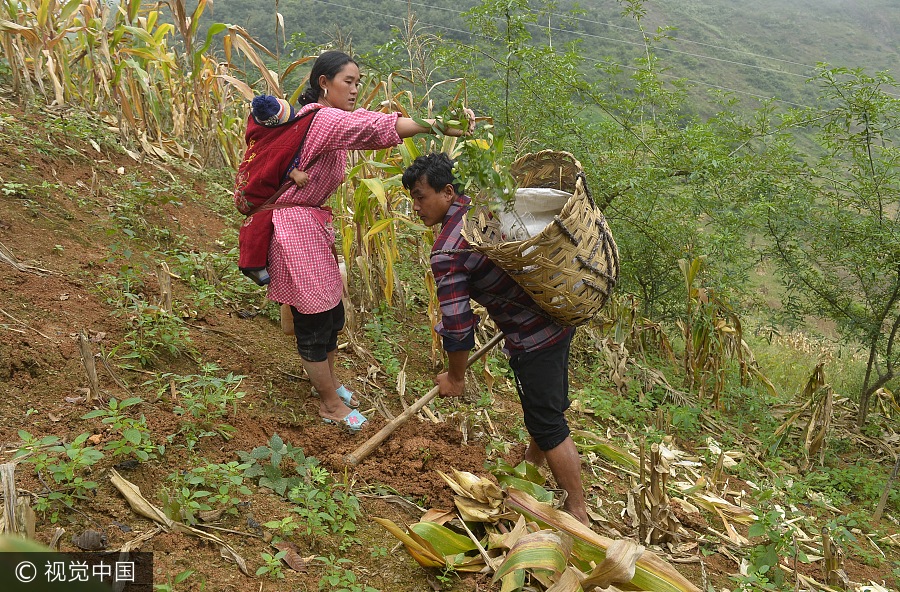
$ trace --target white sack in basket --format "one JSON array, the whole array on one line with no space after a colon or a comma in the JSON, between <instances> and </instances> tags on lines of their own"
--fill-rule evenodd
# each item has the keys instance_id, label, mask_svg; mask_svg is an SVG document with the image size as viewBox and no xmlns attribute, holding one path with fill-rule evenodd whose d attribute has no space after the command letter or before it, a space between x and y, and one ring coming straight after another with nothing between
<instances>
[{"instance_id":1,"label":"white sack in basket","mask_svg":"<svg viewBox=\"0 0 900 592\"><path fill-rule=\"evenodd\" d=\"M502 236L508 241L518 241L530 238L540 233L565 206L572 194L564 191L550 188L533 188L529 187L517 189L513 208L510 212L501 210L499 214Z\"/></svg>"}]
</instances>

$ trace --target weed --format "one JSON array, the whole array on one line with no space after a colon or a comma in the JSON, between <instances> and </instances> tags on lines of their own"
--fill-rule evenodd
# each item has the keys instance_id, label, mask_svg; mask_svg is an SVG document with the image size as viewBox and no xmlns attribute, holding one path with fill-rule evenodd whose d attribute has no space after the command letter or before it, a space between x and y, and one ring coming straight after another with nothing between
<instances>
[{"instance_id":1,"label":"weed","mask_svg":"<svg viewBox=\"0 0 900 592\"><path fill-rule=\"evenodd\" d=\"M441 569L441 573L436 575L436 578L444 588L448 589L453 585L454 579L459 579L459 575L455 569L451 566L448 566Z\"/></svg>"},{"instance_id":2,"label":"weed","mask_svg":"<svg viewBox=\"0 0 900 592\"><path fill-rule=\"evenodd\" d=\"M297 505L291 511L301 517L298 525L292 517L266 524L271 528L279 529L284 536L291 536L298 533L312 541L332 535L341 535L341 551L358 541L353 535L356 531L356 521L361 513L358 499L347 491L346 484L337 484L315 457L307 457L301 448L285 442L275 433L266 446L259 446L249 453L242 451L237 453L242 462L251 466L243 474L248 478L259 478L259 486L267 487ZM294 474L283 473L282 462L286 458L294 463Z\"/></svg>"},{"instance_id":3,"label":"weed","mask_svg":"<svg viewBox=\"0 0 900 592\"><path fill-rule=\"evenodd\" d=\"M374 313L370 321L364 325L365 335L373 346L372 354L380 361L386 374L391 378L396 378L401 368L401 363L397 358L395 350L396 346L391 339L398 334L398 324L391 315L388 307L381 305Z\"/></svg>"},{"instance_id":4,"label":"weed","mask_svg":"<svg viewBox=\"0 0 900 592\"><path fill-rule=\"evenodd\" d=\"M145 367L149 366L159 360L161 354L177 357L184 351L193 348L188 329L180 318L156 305L150 304L134 294L124 293L129 305L120 314L127 315L132 328L126 335L123 342L114 352L124 346L127 351L118 357L128 360L135 360Z\"/></svg>"},{"instance_id":5,"label":"weed","mask_svg":"<svg viewBox=\"0 0 900 592\"><path fill-rule=\"evenodd\" d=\"M748 537L763 537L764 540L754 546L750 551L748 559L750 563L747 574L738 579L744 588L773 590L780 589L784 582L784 575L778 564L782 557L792 558L805 563L809 562L807 556L796 544L792 528L788 525L786 511L779 506L771 504L766 511L762 506L758 512L759 519L750 526L748 532Z\"/></svg>"},{"instance_id":6,"label":"weed","mask_svg":"<svg viewBox=\"0 0 900 592\"><path fill-rule=\"evenodd\" d=\"M823 470L810 473L806 478L811 484L828 490L835 499L835 503L840 506L840 501L845 500L874 505L881 496L887 477L882 467L876 462L870 459L860 459L854 463L835 467L826 466ZM900 492L893 490L889 493L888 505L895 508L900 507Z\"/></svg>"},{"instance_id":7,"label":"weed","mask_svg":"<svg viewBox=\"0 0 900 592\"><path fill-rule=\"evenodd\" d=\"M173 577L167 575L167 582L164 584L154 584L154 592L176 592L176 585L180 584L185 581L195 573L195 570L187 569L180 572ZM205 582L202 582L200 586L201 591L205 589Z\"/></svg>"},{"instance_id":8,"label":"weed","mask_svg":"<svg viewBox=\"0 0 900 592\"><path fill-rule=\"evenodd\" d=\"M34 465L36 474L49 491L46 498L40 497L34 506L36 510L43 513L51 512L51 522L56 523L59 517L59 509L55 503L59 503L71 508L77 498L85 499L89 493L97 488L97 483L84 478L82 474L104 457L103 453L85 444L91 435L83 432L70 443L59 444L60 440L57 436L46 436L40 439L21 429L18 433L23 443L14 457ZM59 489L51 490L43 478L46 472Z\"/></svg>"},{"instance_id":9,"label":"weed","mask_svg":"<svg viewBox=\"0 0 900 592\"><path fill-rule=\"evenodd\" d=\"M330 534L340 535L341 539L340 549L344 550L358 541L353 535L356 531L356 521L360 514L360 506L357 497L341 489L335 487L325 469L315 468L309 478L303 480L288 492L288 499L298 506L291 511L298 513L302 520L303 534L310 540L326 537ZM318 479L313 475L317 473L323 477Z\"/></svg>"},{"instance_id":10,"label":"weed","mask_svg":"<svg viewBox=\"0 0 900 592\"><path fill-rule=\"evenodd\" d=\"M164 447L154 445L145 417L141 415L140 419L131 418L123 413L129 407L143 403L143 399L139 397L132 397L119 402L115 398L111 398L107 407L88 412L81 419L103 418L102 423L107 425L122 438L107 443L103 449L111 451L114 456L126 455L133 456L141 461L145 461L159 453L164 454Z\"/></svg>"},{"instance_id":11,"label":"weed","mask_svg":"<svg viewBox=\"0 0 900 592\"><path fill-rule=\"evenodd\" d=\"M295 520L295 516L287 516L279 520L270 521L263 524L265 527L275 531L281 539L289 539L300 526Z\"/></svg>"},{"instance_id":12,"label":"weed","mask_svg":"<svg viewBox=\"0 0 900 592\"><path fill-rule=\"evenodd\" d=\"M702 410L699 406L682 407L678 406L672 406L671 411L672 423L681 435L688 437L692 437L700 432L700 417Z\"/></svg>"},{"instance_id":13,"label":"weed","mask_svg":"<svg viewBox=\"0 0 900 592\"><path fill-rule=\"evenodd\" d=\"M336 558L332 554L327 557L321 556L316 559L324 563L326 569L324 575L319 579L318 590L328 590L332 592L380 592L375 588L358 582L356 574L351 570L344 567L352 561L344 558Z\"/></svg>"},{"instance_id":14,"label":"weed","mask_svg":"<svg viewBox=\"0 0 900 592\"><path fill-rule=\"evenodd\" d=\"M485 454L488 459L491 459L497 456L498 454L503 455L507 454L513 448L513 443L500 438L500 439L491 438L488 442L485 448Z\"/></svg>"},{"instance_id":15,"label":"weed","mask_svg":"<svg viewBox=\"0 0 900 592\"><path fill-rule=\"evenodd\" d=\"M245 396L244 392L238 390L244 376L230 373L223 377L215 375L221 368L214 364L206 363L201 366L202 374L192 375L179 375L172 373L163 373L156 378L160 396L170 393L173 382L178 394L178 400L173 409L174 413L183 418L178 434L170 436L170 442L179 434L184 435L188 449L192 450L200 438L217 435L227 440L235 428L219 421L227 415L230 406L233 414L237 413L237 401Z\"/></svg>"},{"instance_id":16,"label":"weed","mask_svg":"<svg viewBox=\"0 0 900 592\"><path fill-rule=\"evenodd\" d=\"M193 488L200 487L210 491L209 500L215 507L224 508L228 514L237 514L236 506L242 501L234 495L251 496L252 492L244 483L244 472L250 467L249 463L239 463L235 460L227 463L213 464L206 464L192 469L184 478L185 483Z\"/></svg>"},{"instance_id":17,"label":"weed","mask_svg":"<svg viewBox=\"0 0 900 592\"><path fill-rule=\"evenodd\" d=\"M239 451L238 456L243 463L250 463L249 468L245 470L244 476L250 478L258 478L260 487L267 487L282 496L286 497L287 491L301 483L302 477L298 475L284 475L281 466L282 460L286 458L292 461L299 472L318 465L318 460L313 457L306 458L302 448L284 442L277 434L273 434L268 445L255 447L251 452Z\"/></svg>"},{"instance_id":18,"label":"weed","mask_svg":"<svg viewBox=\"0 0 900 592\"><path fill-rule=\"evenodd\" d=\"M228 463L216 464L203 464L186 472L176 472L169 475L168 480L174 486L172 492L162 491L160 496L163 500L163 506L170 517L177 520L184 520L191 524L197 524L198 513L217 511L237 515L237 505L242 502L236 495L250 496L252 492L244 483L243 472L250 466L232 461Z\"/></svg>"},{"instance_id":19,"label":"weed","mask_svg":"<svg viewBox=\"0 0 900 592\"><path fill-rule=\"evenodd\" d=\"M273 555L262 551L260 555L264 562L255 572L257 576L264 575L272 579L281 579L285 578L282 563L282 559L287 555L287 550L283 550Z\"/></svg>"},{"instance_id":20,"label":"weed","mask_svg":"<svg viewBox=\"0 0 900 592\"><path fill-rule=\"evenodd\" d=\"M579 396L586 408L591 409L596 418L614 417L627 425L647 425L652 423L646 406L649 401L649 397L642 402L635 402L631 398L612 393L599 385L596 378L593 383L585 386Z\"/></svg>"},{"instance_id":21,"label":"weed","mask_svg":"<svg viewBox=\"0 0 900 592\"><path fill-rule=\"evenodd\" d=\"M148 214L158 211L162 205L171 203L181 205L176 196L183 194L178 188L144 181L131 174L118 183L114 189L120 197L111 207L110 214L117 228L112 232L120 232L132 239L142 238L151 240L169 247L183 244L184 238L161 224L153 224L147 218Z\"/></svg>"},{"instance_id":22,"label":"weed","mask_svg":"<svg viewBox=\"0 0 900 592\"><path fill-rule=\"evenodd\" d=\"M159 493L164 513L171 519L178 522L184 522L191 525L196 525L200 521L202 512L210 512L214 509L205 501L211 492L204 490L192 490L186 486L175 487L171 494L164 490ZM176 479L180 480L181 476L177 474Z\"/></svg>"},{"instance_id":23,"label":"weed","mask_svg":"<svg viewBox=\"0 0 900 592\"><path fill-rule=\"evenodd\" d=\"M211 253L173 249L168 252L171 271L189 285L194 295L194 301L197 308L207 310L224 305L253 306L259 303L259 289L244 277L234 263L237 254L234 250L223 253Z\"/></svg>"},{"instance_id":24,"label":"weed","mask_svg":"<svg viewBox=\"0 0 900 592\"><path fill-rule=\"evenodd\" d=\"M109 248L111 254L106 263L119 263L119 268L116 275L105 274L100 276L96 282L95 288L104 298L106 303L117 308L125 309L132 303L132 296L142 294L146 289L142 276L147 272L147 266L145 262L137 260L128 244L113 242Z\"/></svg>"},{"instance_id":25,"label":"weed","mask_svg":"<svg viewBox=\"0 0 900 592\"><path fill-rule=\"evenodd\" d=\"M0 186L0 194L6 197L20 198L24 197L28 188L24 184L12 182L3 182Z\"/></svg>"},{"instance_id":26,"label":"weed","mask_svg":"<svg viewBox=\"0 0 900 592\"><path fill-rule=\"evenodd\" d=\"M844 549L849 549L854 559L861 561L871 566L878 566L883 559L882 555L874 553L871 547L862 543L853 532L862 533L868 532L870 517L862 511L855 511L847 514L840 514L828 521L826 527L835 543Z\"/></svg>"}]
</instances>

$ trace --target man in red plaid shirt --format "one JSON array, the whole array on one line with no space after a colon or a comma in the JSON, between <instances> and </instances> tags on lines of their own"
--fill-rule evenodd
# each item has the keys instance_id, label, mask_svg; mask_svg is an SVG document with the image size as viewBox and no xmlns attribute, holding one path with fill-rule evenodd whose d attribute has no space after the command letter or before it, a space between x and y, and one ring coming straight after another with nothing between
<instances>
[{"instance_id":1,"label":"man in red plaid shirt","mask_svg":"<svg viewBox=\"0 0 900 592\"><path fill-rule=\"evenodd\" d=\"M442 336L444 350L448 353L449 370L435 377L441 396L460 396L464 391L468 353L474 346L474 331L479 319L471 310L470 298L481 304L505 335L505 350L510 356L509 364L514 374L530 440L524 459L540 467L546 462L559 486L567 492L564 509L584 524L589 525L581 476L580 458L570 434L564 413L569 406L568 391L568 359L574 328L559 326L545 315L526 292L505 272L485 256L473 250L461 234L466 213L470 206L470 198L460 193L452 172L453 162L445 153L435 153L417 158L403 173L402 181L413 200L413 209L426 226L442 225L431 252L431 264L443 317L434 330Z\"/></svg>"}]
</instances>

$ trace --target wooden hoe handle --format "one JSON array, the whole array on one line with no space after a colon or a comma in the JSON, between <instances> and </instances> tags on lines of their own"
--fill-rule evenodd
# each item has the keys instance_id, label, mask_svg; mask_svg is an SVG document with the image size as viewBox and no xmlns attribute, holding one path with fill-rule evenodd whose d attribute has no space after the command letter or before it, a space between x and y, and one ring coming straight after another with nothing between
<instances>
[{"instance_id":1,"label":"wooden hoe handle","mask_svg":"<svg viewBox=\"0 0 900 592\"><path fill-rule=\"evenodd\" d=\"M403 412L388 423L378 432L367 440L354 451L343 458L346 466L356 466L395 431L423 408L439 394L439 387L435 386L426 394L420 398ZM503 338L503 333L501 332L496 335L485 345L470 356L467 362L467 368L486 353Z\"/></svg>"}]
</instances>

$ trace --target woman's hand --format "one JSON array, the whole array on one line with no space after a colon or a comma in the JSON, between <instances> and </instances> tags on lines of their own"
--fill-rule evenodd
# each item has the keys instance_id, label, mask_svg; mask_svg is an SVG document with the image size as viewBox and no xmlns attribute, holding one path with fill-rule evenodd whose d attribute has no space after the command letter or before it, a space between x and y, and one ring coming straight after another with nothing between
<instances>
[{"instance_id":1,"label":"woman's hand","mask_svg":"<svg viewBox=\"0 0 900 592\"><path fill-rule=\"evenodd\" d=\"M466 107L462 111L458 128L456 124L451 126L444 121L440 121L439 126L443 134L448 136L459 137L470 135L475 131L475 115L473 110ZM465 127L461 126L464 122Z\"/></svg>"},{"instance_id":2,"label":"woman's hand","mask_svg":"<svg viewBox=\"0 0 900 592\"><path fill-rule=\"evenodd\" d=\"M475 116L473 111L468 108L464 108L463 113L466 123L466 130L459 127L449 125L442 119L430 119L418 120L426 123L427 127L419 124L416 120L405 117L398 117L396 125L396 130L400 138L408 138L420 133L438 133L449 136L458 137L469 135L474 131L475 125ZM461 122L455 125L461 125Z\"/></svg>"},{"instance_id":3,"label":"woman's hand","mask_svg":"<svg viewBox=\"0 0 900 592\"><path fill-rule=\"evenodd\" d=\"M303 188L308 182L309 178L308 174L304 171L301 171L295 168L292 168L289 174L289 176L299 188Z\"/></svg>"},{"instance_id":4,"label":"woman's hand","mask_svg":"<svg viewBox=\"0 0 900 592\"><path fill-rule=\"evenodd\" d=\"M463 114L467 123L467 129L465 135L470 135L474 133L475 127L475 115L473 110L467 107L463 109Z\"/></svg>"}]
</instances>

